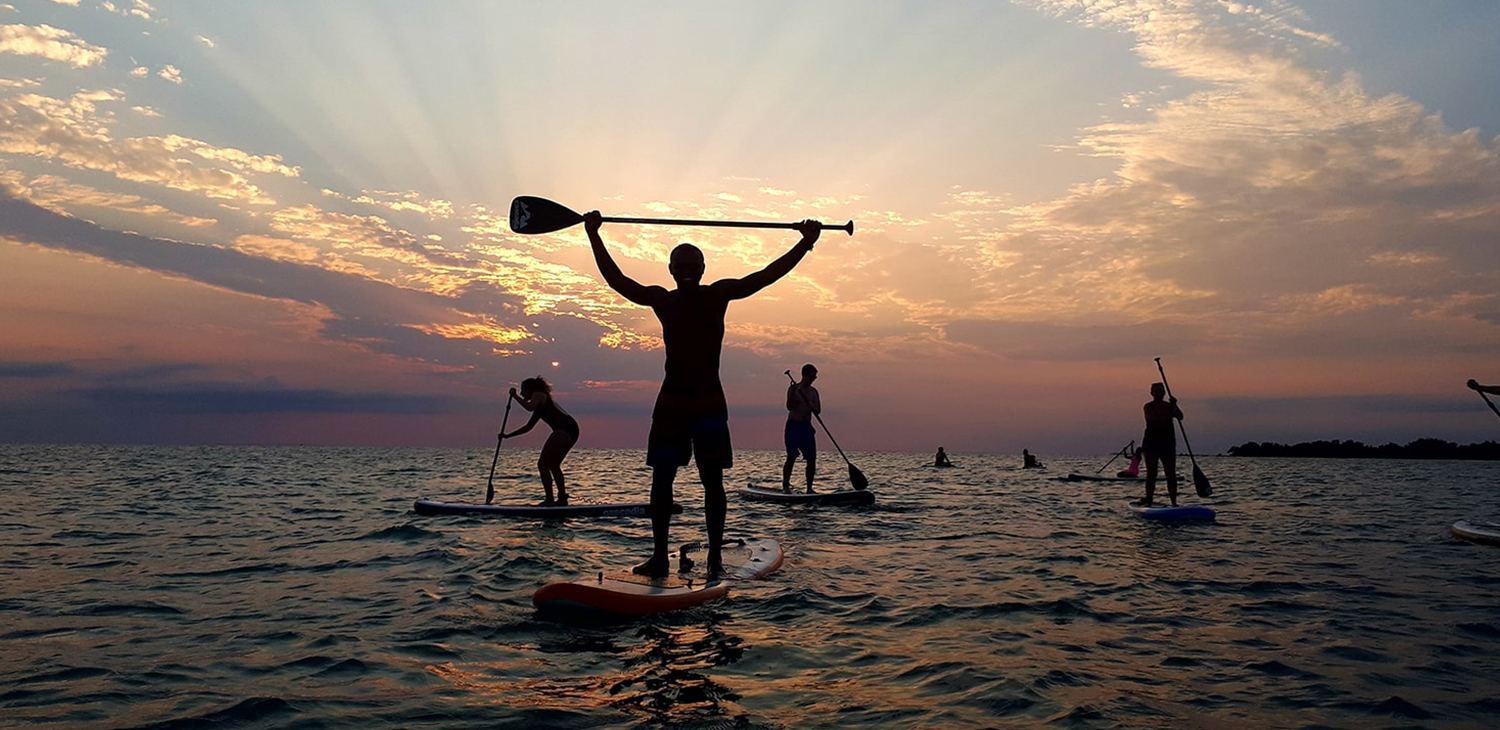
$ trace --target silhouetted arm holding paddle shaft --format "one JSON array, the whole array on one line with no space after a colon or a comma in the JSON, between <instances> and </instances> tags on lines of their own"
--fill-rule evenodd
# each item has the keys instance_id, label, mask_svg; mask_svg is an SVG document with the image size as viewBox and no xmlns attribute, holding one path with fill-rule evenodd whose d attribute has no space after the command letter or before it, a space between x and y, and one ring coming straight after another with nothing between
<instances>
[{"instance_id":1,"label":"silhouetted arm holding paddle shaft","mask_svg":"<svg viewBox=\"0 0 1500 730\"><path fill-rule=\"evenodd\" d=\"M652 289L657 289L665 294L665 289L643 285L625 275L610 255L599 234L602 218L599 211L592 211L583 215L586 232L590 240L596 263L606 283L614 290L633 303L644 306L651 306L653 300Z\"/></svg>"},{"instance_id":2,"label":"silhouetted arm holding paddle shaft","mask_svg":"<svg viewBox=\"0 0 1500 730\"><path fill-rule=\"evenodd\" d=\"M509 396L533 414L528 422L521 427L510 433L501 433L500 438L511 438L530 432L542 416L540 409L544 403L546 396L541 393L534 393L530 401L520 397L513 387L510 391Z\"/></svg>"},{"instance_id":3,"label":"silhouetted arm holding paddle shaft","mask_svg":"<svg viewBox=\"0 0 1500 730\"><path fill-rule=\"evenodd\" d=\"M724 292L728 299L742 299L750 296L780 279L791 271L813 247L821 232L821 224L816 221L809 219L796 224L803 237L795 246L763 269L739 279L726 279L715 282L712 286Z\"/></svg>"},{"instance_id":4,"label":"silhouetted arm holding paddle shaft","mask_svg":"<svg viewBox=\"0 0 1500 730\"><path fill-rule=\"evenodd\" d=\"M1488 385L1483 385L1478 383L1473 379L1469 379L1466 384L1469 388L1477 391L1481 393L1486 393L1496 395L1500 395L1500 386Z\"/></svg>"}]
</instances>

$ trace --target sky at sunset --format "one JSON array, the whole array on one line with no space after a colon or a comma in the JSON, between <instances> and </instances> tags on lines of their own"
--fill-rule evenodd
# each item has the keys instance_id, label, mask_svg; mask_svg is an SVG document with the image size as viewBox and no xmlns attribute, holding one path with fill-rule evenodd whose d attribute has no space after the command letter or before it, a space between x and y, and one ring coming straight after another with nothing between
<instances>
[{"instance_id":1,"label":"sky at sunset","mask_svg":"<svg viewBox=\"0 0 1500 730\"><path fill-rule=\"evenodd\" d=\"M779 448L787 370L817 363L825 420L844 449L1107 455L1138 436L1160 356L1196 450L1211 454L1246 441L1500 439L1500 420L1463 382L1500 383L1500 18L1492 0L1116 1L525 2L348 0L0 0L0 442L493 446L508 387L541 373L584 429L580 447L643 448L663 359L656 318L603 285L581 226L535 237L509 231L511 198L531 194L611 216L856 223L855 236L829 230L789 277L730 308L722 369L737 447ZM602 234L627 275L668 287L667 251L686 239L706 250L707 280L751 274L796 243L794 231L605 225Z\"/></svg>"}]
</instances>

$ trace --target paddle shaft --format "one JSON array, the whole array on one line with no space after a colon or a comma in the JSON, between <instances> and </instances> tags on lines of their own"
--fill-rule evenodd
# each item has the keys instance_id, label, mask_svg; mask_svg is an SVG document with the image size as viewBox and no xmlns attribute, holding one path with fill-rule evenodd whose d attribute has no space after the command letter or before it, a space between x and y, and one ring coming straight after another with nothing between
<instances>
[{"instance_id":1,"label":"paddle shaft","mask_svg":"<svg viewBox=\"0 0 1500 730\"><path fill-rule=\"evenodd\" d=\"M1100 474L1118 457L1123 455L1136 443L1132 440L1118 452L1113 455L1109 461L1098 470L1097 469L1096 474Z\"/></svg>"},{"instance_id":2,"label":"paddle shaft","mask_svg":"<svg viewBox=\"0 0 1500 730\"><path fill-rule=\"evenodd\" d=\"M1491 401L1483 391L1477 391L1480 395L1494 412L1495 412L1497 416L1500 416L1500 408L1497 408L1495 404Z\"/></svg>"},{"instance_id":3,"label":"paddle shaft","mask_svg":"<svg viewBox=\"0 0 1500 730\"><path fill-rule=\"evenodd\" d=\"M1177 421L1179 429L1183 436L1184 444L1195 470L1199 469L1183 425L1181 417ZM1155 358L1161 378L1169 399L1173 398L1172 393L1159 358Z\"/></svg>"},{"instance_id":4,"label":"paddle shaft","mask_svg":"<svg viewBox=\"0 0 1500 730\"><path fill-rule=\"evenodd\" d=\"M800 223L757 222L668 219L623 217L606 216L599 219L603 222L660 225L673 225L719 227L776 229L798 229ZM819 223L821 230L843 230L852 235L854 222L850 221L842 225Z\"/></svg>"},{"instance_id":5,"label":"paddle shaft","mask_svg":"<svg viewBox=\"0 0 1500 730\"><path fill-rule=\"evenodd\" d=\"M513 399L507 393L507 401L500 432L497 436L497 443L487 485L486 505L492 503L494 495L493 479L498 461L498 457L503 440L505 428L508 421L508 417Z\"/></svg>"}]
</instances>

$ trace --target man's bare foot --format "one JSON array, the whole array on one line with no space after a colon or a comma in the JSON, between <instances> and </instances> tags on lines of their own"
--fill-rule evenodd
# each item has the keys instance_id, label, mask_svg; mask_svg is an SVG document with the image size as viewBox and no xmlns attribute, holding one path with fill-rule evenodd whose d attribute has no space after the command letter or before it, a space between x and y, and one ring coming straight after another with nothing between
<instances>
[{"instance_id":1,"label":"man's bare foot","mask_svg":"<svg viewBox=\"0 0 1500 730\"><path fill-rule=\"evenodd\" d=\"M706 579L710 581L717 580L723 577L725 572L722 563L722 557L718 554L713 554L707 560Z\"/></svg>"},{"instance_id":2,"label":"man's bare foot","mask_svg":"<svg viewBox=\"0 0 1500 730\"><path fill-rule=\"evenodd\" d=\"M653 554L651 558L644 562L632 568L632 573L639 575L658 578L667 576L670 571L669 561L666 557Z\"/></svg>"}]
</instances>

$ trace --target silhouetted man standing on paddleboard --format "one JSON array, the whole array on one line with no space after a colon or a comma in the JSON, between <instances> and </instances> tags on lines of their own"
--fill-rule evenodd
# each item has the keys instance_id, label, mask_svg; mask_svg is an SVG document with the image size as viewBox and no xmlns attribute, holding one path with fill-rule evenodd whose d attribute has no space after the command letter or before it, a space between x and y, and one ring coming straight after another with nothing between
<instances>
[{"instance_id":1,"label":"silhouetted man standing on paddleboard","mask_svg":"<svg viewBox=\"0 0 1500 730\"><path fill-rule=\"evenodd\" d=\"M705 516L708 541L707 570L711 576L722 571L721 545L727 508L722 472L733 464L727 404L718 373L728 302L749 297L789 273L814 246L822 226L811 219L797 225L803 237L792 249L761 270L739 279L723 279L706 286L700 283L706 267L701 249L688 243L680 244L671 252L669 270L678 287L674 290L640 284L625 275L609 254L600 236L601 214L595 210L583 216L597 265L607 285L631 302L652 308L662 325L666 372L654 407L648 443L647 464L653 468L651 498L653 553L649 559L632 570L639 575L664 576L669 572L668 537L676 471L695 457L705 496Z\"/></svg>"},{"instance_id":2,"label":"silhouetted man standing on paddleboard","mask_svg":"<svg viewBox=\"0 0 1500 730\"><path fill-rule=\"evenodd\" d=\"M1176 506L1177 482L1175 467L1175 440L1174 419L1184 418L1175 397L1165 401L1166 391L1164 383L1158 382L1152 385L1150 390L1153 400L1144 405L1146 427L1141 446L1146 461L1147 473L1145 484L1145 497L1141 504L1147 507L1152 507L1159 462L1165 473L1169 499L1172 506Z\"/></svg>"},{"instance_id":3,"label":"silhouetted man standing on paddleboard","mask_svg":"<svg viewBox=\"0 0 1500 730\"><path fill-rule=\"evenodd\" d=\"M788 415L784 431L784 442L786 450L786 458L783 469L783 493L791 493L790 479L799 451L805 459L806 493L814 494L813 484L816 470L816 439L812 421L815 414L821 414L820 394L812 384L816 379L818 370L810 363L801 367L801 381L789 384L786 401Z\"/></svg>"}]
</instances>

